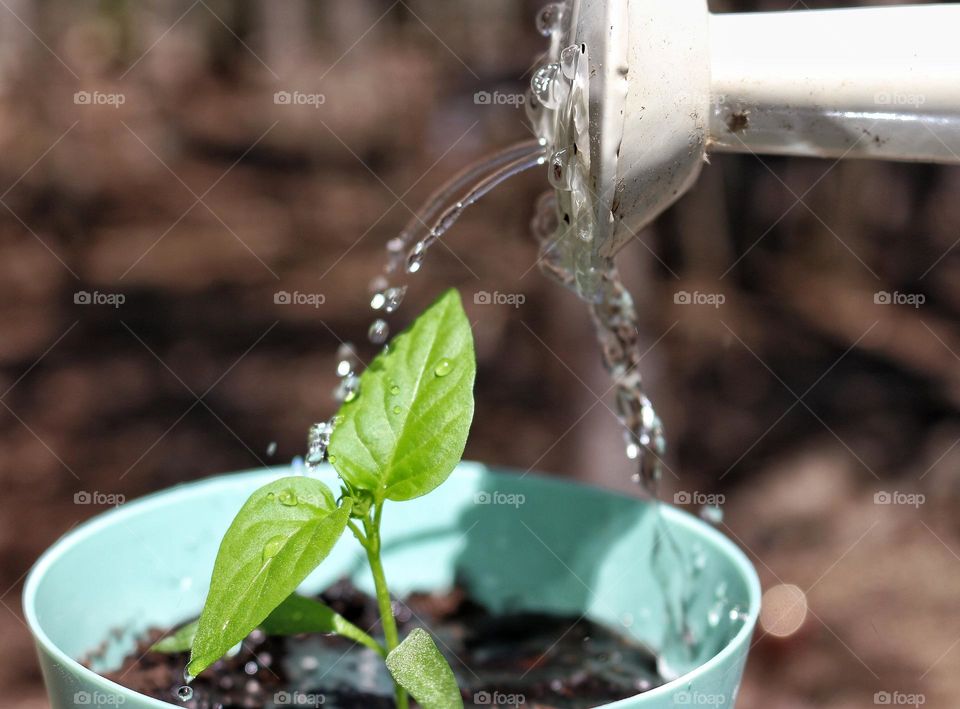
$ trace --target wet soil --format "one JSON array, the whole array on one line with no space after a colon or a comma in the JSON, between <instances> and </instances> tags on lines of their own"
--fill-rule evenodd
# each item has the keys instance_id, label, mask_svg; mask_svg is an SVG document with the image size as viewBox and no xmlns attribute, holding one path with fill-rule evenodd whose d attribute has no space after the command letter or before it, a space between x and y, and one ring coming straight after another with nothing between
<instances>
[{"instance_id":1,"label":"wet soil","mask_svg":"<svg viewBox=\"0 0 960 709\"><path fill-rule=\"evenodd\" d=\"M414 593L394 606L402 635L419 626L430 630L455 671L466 706L503 707L568 708L597 706L643 692L661 684L653 652L624 635L585 618L526 612L495 616L460 589L441 595ZM194 698L184 703L177 698L187 654L165 655L148 650L168 629L152 629L109 678L140 693L190 709L275 709L281 707L323 707L333 709L376 709L393 707L392 684L380 658L368 650L336 636L305 636L270 638L255 630L236 654L220 661L193 682ZM375 601L344 580L326 590L320 598L354 623L376 635L380 632Z\"/></svg>"}]
</instances>

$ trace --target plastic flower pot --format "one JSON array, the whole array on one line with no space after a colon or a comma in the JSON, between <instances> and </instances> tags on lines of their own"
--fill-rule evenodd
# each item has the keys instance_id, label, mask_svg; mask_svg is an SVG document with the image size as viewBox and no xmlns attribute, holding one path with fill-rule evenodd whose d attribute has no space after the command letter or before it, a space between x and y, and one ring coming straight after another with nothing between
<instances>
[{"instance_id":1,"label":"plastic flower pot","mask_svg":"<svg viewBox=\"0 0 960 709\"><path fill-rule=\"evenodd\" d=\"M456 579L464 581L475 598L495 611L540 610L579 616L584 613L659 649L666 638L665 598L650 566L658 514L651 503L576 484L533 475L499 472L477 464L463 463L445 484L424 498L393 505L383 519L384 561L392 591L401 596L416 590L444 590ZM127 709L157 709L171 705L116 685L77 661L116 632L98 670L116 666L147 627L170 627L199 614L220 540L235 513L254 489L291 471L285 467L226 475L179 486L106 512L69 533L44 554L29 574L24 593L25 614L37 646L52 709L121 705ZM759 609L760 585L751 563L728 539L698 519L669 507L662 517L678 546L700 553L703 594L695 594L691 618L702 618L711 652L692 672L650 691L606 706L619 708L672 708L682 704L733 707ZM360 548L345 536L320 568L306 582L302 590L317 592L346 574L365 590L372 590ZM706 619L719 584L744 612L743 622L717 625L712 638ZM336 479L331 469L319 475L330 485Z\"/></svg>"}]
</instances>

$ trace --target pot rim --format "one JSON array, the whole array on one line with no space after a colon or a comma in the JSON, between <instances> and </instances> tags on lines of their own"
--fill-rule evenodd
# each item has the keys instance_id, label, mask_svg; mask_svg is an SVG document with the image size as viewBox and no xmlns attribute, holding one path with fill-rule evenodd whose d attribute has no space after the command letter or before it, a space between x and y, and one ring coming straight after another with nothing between
<instances>
[{"instance_id":1,"label":"pot rim","mask_svg":"<svg viewBox=\"0 0 960 709\"><path fill-rule=\"evenodd\" d=\"M49 547L36 561L26 577L22 598L25 620L36 643L59 663L103 691L137 699L159 709L170 707L170 703L149 697L103 677L63 651L49 637L40 624L35 604L38 587L47 569L85 539L112 525L155 505L168 502L170 495L195 494L207 487L247 485L252 478L281 475L290 469L289 464L214 475L159 490L99 514L68 531ZM760 582L754 567L742 550L729 538L702 520L674 506L661 502L662 512L670 522L686 527L705 537L727 556L745 580L749 597L745 620L739 630L718 653L689 672L637 696L655 698L667 696L711 671L715 665L722 663L751 640L759 614L761 594ZM584 489L641 503L649 501L579 481L509 468L492 468L480 463L464 461L457 468L457 475L479 481L481 474L515 478L519 474L532 478L540 485ZM610 709L628 705L633 696L600 706Z\"/></svg>"}]
</instances>

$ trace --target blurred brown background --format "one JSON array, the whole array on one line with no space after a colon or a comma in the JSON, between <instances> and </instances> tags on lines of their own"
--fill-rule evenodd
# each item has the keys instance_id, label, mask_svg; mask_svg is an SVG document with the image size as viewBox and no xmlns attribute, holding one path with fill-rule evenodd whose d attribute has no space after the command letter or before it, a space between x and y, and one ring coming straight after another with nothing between
<instances>
[{"instance_id":1,"label":"blurred brown background","mask_svg":"<svg viewBox=\"0 0 960 709\"><path fill-rule=\"evenodd\" d=\"M538 0L149 1L1 0L0 11L0 475L0 705L28 708L47 705L18 602L24 575L45 546L104 505L74 503L79 492L133 497L199 476L287 461L304 450L307 425L331 414L335 348L340 340L363 342L369 320L367 284L383 262L383 247L435 186L487 150L530 137L521 108L474 103L475 91L521 92L543 41L532 28ZM738 706L745 709L873 706L875 692L922 692L928 707L953 707L960 692L960 527L956 513L960 493L960 169L916 165L716 156L695 189L621 254L651 345L643 372L666 425L671 451L663 495L724 495L724 528L755 560L765 588L794 583L805 592L810 609L800 630L781 640L759 631ZM395 329L449 284L460 287L475 322L480 361L477 417L467 456L489 463L542 470L631 491L618 422L598 399L608 388L583 306L539 275L528 223L545 175L530 173L499 189L465 216L416 277ZM853 3L746 1L713 3L714 10L795 9ZM720 308L674 304L681 290L725 295ZM280 290L324 294L321 307L275 304ZM479 291L523 294L521 307L473 304ZM880 290L925 296L921 307L874 304ZM324 95L322 106L274 103L276 91ZM81 292L123 296L122 305L76 303ZM894 493L926 496L913 507Z\"/></svg>"}]
</instances>

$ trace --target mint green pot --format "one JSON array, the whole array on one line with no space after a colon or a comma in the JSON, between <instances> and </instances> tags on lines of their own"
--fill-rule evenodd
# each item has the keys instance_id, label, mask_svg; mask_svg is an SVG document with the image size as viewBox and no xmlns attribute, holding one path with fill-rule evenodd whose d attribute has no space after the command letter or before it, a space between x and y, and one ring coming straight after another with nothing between
<instances>
[{"instance_id":1,"label":"mint green pot","mask_svg":"<svg viewBox=\"0 0 960 709\"><path fill-rule=\"evenodd\" d=\"M464 579L478 599L496 610L537 609L577 615L583 613L632 634L656 649L663 646L666 629L664 595L650 568L658 514L651 503L576 484L538 476L494 471L478 464L463 463L443 486L424 498L391 505L384 514L384 564L393 593L447 588L455 578ZM43 555L28 576L23 599L25 614L36 643L52 709L72 709L85 706L122 706L126 709L169 708L170 704L147 698L100 677L77 661L117 630L122 631L111 644L103 665L117 664L137 634L151 626L167 627L199 614L219 543L234 514L254 489L291 471L286 467L227 475L182 485L108 511L70 532ZM708 643L713 649L693 671L652 691L605 706L618 708L733 707L760 605L759 581L749 561L728 539L698 519L674 508L665 508L663 520L680 549L696 549L703 562L698 581L705 591L693 600L691 618L706 618L718 584L744 611L743 622L718 625ZM350 574L361 587L371 589L359 547L347 534L303 588L317 591L341 576ZM336 475L329 469L319 476L333 486Z\"/></svg>"}]
</instances>

